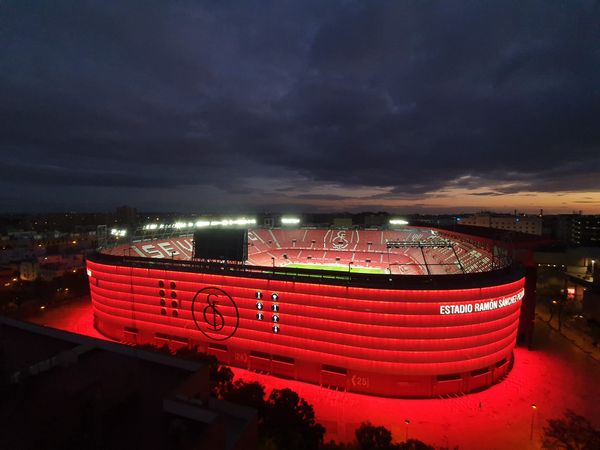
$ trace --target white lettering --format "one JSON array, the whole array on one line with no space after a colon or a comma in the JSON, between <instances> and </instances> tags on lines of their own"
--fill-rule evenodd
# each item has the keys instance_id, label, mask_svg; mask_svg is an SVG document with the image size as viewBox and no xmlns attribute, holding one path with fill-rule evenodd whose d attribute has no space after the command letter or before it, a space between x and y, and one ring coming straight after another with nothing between
<instances>
[{"instance_id":1,"label":"white lettering","mask_svg":"<svg viewBox=\"0 0 600 450\"><path fill-rule=\"evenodd\" d=\"M135 246L131 246L130 249L134 250L139 256L145 257L146 255L140 250Z\"/></svg>"},{"instance_id":2,"label":"white lettering","mask_svg":"<svg viewBox=\"0 0 600 450\"><path fill-rule=\"evenodd\" d=\"M172 247L170 242L161 242L163 243L158 243L158 245L163 251L167 253L167 255L174 256L178 256L179 252L177 251Z\"/></svg>"},{"instance_id":3,"label":"white lettering","mask_svg":"<svg viewBox=\"0 0 600 450\"><path fill-rule=\"evenodd\" d=\"M184 239L184 240L178 242L182 249L187 251L190 252L192 251L193 245L192 241L188 239Z\"/></svg>"},{"instance_id":4,"label":"white lettering","mask_svg":"<svg viewBox=\"0 0 600 450\"><path fill-rule=\"evenodd\" d=\"M497 300L490 300L485 302L470 304L440 305L440 315L459 314L464 314L473 312L480 312L489 311L512 305L523 299L524 295L524 289L521 289L519 292L511 296L501 298Z\"/></svg>"},{"instance_id":5,"label":"white lettering","mask_svg":"<svg viewBox=\"0 0 600 450\"><path fill-rule=\"evenodd\" d=\"M164 258L164 255L153 245L144 245L143 247L142 245L142 250L152 257L153 258Z\"/></svg>"}]
</instances>

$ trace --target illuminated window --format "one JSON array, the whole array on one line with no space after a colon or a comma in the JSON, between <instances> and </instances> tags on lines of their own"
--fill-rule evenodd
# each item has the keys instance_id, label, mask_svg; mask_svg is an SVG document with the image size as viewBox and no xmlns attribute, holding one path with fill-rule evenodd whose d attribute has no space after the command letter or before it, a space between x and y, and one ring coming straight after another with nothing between
<instances>
[{"instance_id":1,"label":"illuminated window","mask_svg":"<svg viewBox=\"0 0 600 450\"><path fill-rule=\"evenodd\" d=\"M439 375L436 377L437 381L453 381L462 379L460 374L445 374L443 375Z\"/></svg>"},{"instance_id":2,"label":"illuminated window","mask_svg":"<svg viewBox=\"0 0 600 450\"><path fill-rule=\"evenodd\" d=\"M279 332L279 326L277 325L275 325L272 327L273 333L278 334Z\"/></svg>"},{"instance_id":3,"label":"illuminated window","mask_svg":"<svg viewBox=\"0 0 600 450\"><path fill-rule=\"evenodd\" d=\"M279 310L279 306L278 304L274 304L271 306L271 310L275 312L278 312Z\"/></svg>"},{"instance_id":4,"label":"illuminated window","mask_svg":"<svg viewBox=\"0 0 600 450\"><path fill-rule=\"evenodd\" d=\"M275 314L272 317L272 321L276 323L280 322L279 321L279 316Z\"/></svg>"},{"instance_id":5,"label":"illuminated window","mask_svg":"<svg viewBox=\"0 0 600 450\"><path fill-rule=\"evenodd\" d=\"M263 308L263 304L262 302L258 302L256 303L256 307L258 310L262 310Z\"/></svg>"},{"instance_id":6,"label":"illuminated window","mask_svg":"<svg viewBox=\"0 0 600 450\"><path fill-rule=\"evenodd\" d=\"M262 299L262 293L261 291L257 291L255 294L256 298L258 299Z\"/></svg>"},{"instance_id":7,"label":"illuminated window","mask_svg":"<svg viewBox=\"0 0 600 450\"><path fill-rule=\"evenodd\" d=\"M208 346L209 349L223 351L227 351L227 346L222 344L214 343L209 343Z\"/></svg>"},{"instance_id":8,"label":"illuminated window","mask_svg":"<svg viewBox=\"0 0 600 450\"><path fill-rule=\"evenodd\" d=\"M257 351L251 351L250 354L251 357L259 358L269 360L271 359L271 355L269 353Z\"/></svg>"},{"instance_id":9,"label":"illuminated window","mask_svg":"<svg viewBox=\"0 0 600 450\"><path fill-rule=\"evenodd\" d=\"M271 298L273 301L277 301L278 299L278 295L277 293L273 293L271 296Z\"/></svg>"},{"instance_id":10,"label":"illuminated window","mask_svg":"<svg viewBox=\"0 0 600 450\"><path fill-rule=\"evenodd\" d=\"M257 320L258 320L262 321L264 317L263 313L262 312L258 312L256 315Z\"/></svg>"},{"instance_id":11,"label":"illuminated window","mask_svg":"<svg viewBox=\"0 0 600 450\"><path fill-rule=\"evenodd\" d=\"M288 364L294 364L295 360L294 359L289 357L276 355L272 355L272 360L274 361L283 363Z\"/></svg>"},{"instance_id":12,"label":"illuminated window","mask_svg":"<svg viewBox=\"0 0 600 450\"><path fill-rule=\"evenodd\" d=\"M345 375L347 374L347 369L345 368L329 365L322 364L321 369L324 371L340 374Z\"/></svg>"}]
</instances>

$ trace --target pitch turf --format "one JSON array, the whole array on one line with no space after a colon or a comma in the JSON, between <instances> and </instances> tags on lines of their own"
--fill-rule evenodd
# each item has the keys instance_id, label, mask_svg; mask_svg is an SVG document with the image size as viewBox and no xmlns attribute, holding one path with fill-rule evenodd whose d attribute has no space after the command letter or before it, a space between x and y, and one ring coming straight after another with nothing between
<instances>
[{"instance_id":1,"label":"pitch turf","mask_svg":"<svg viewBox=\"0 0 600 450\"><path fill-rule=\"evenodd\" d=\"M336 265L328 265L310 264L294 263L284 266L287 268L295 268L317 270L323 270L344 272L348 273L348 266ZM384 273L381 268L367 267L357 267L351 266L350 272L355 273L375 274L379 274Z\"/></svg>"}]
</instances>

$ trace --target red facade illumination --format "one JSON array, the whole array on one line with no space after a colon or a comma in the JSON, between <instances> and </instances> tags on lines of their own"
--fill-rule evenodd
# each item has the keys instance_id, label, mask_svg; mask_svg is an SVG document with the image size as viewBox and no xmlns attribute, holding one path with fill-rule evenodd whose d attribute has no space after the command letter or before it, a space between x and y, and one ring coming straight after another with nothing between
<instances>
[{"instance_id":1,"label":"red facade illumination","mask_svg":"<svg viewBox=\"0 0 600 450\"><path fill-rule=\"evenodd\" d=\"M438 275L445 278L444 288L425 285L408 289L398 285L370 287L366 284L332 281L327 284L305 278L277 277L267 271L261 274L222 270L200 271L177 261L167 264L146 263L135 258L101 255L87 261L96 328L111 338L138 344L166 344L173 347L197 345L199 349L216 355L223 363L348 390L386 396L425 397L477 390L489 386L507 373L511 364L524 288L524 279L517 274L489 272L484 283L479 276L465 282L464 275L459 288L450 287L452 275Z\"/></svg>"}]
</instances>

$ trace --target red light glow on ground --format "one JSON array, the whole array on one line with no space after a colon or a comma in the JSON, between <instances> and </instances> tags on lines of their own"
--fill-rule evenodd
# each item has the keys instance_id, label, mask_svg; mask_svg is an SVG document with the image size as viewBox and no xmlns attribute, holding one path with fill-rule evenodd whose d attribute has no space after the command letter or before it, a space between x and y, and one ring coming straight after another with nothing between
<instances>
[{"instance_id":1,"label":"red light glow on ground","mask_svg":"<svg viewBox=\"0 0 600 450\"><path fill-rule=\"evenodd\" d=\"M575 347L538 320L535 339L536 352L520 348L515 349L515 364L513 370L504 381L480 393L445 399L410 400L382 398L329 390L315 385L273 377L235 368L235 375L247 381L260 381L267 389L289 387L297 392L314 406L317 418L327 429L326 440L352 441L355 428L364 420L388 427L397 441L404 440L406 431L405 419L410 420L408 435L437 446L459 447L463 450L475 449L540 448L542 429L547 419L561 416L567 407L599 424L598 409L600 402L600 389L597 381L600 377L600 364ZM40 324L94 337L107 339L94 329L91 303L86 301L45 310L30 321ZM532 415L534 422L533 442L529 440ZM533 410L531 404L537 404L537 409Z\"/></svg>"}]
</instances>

